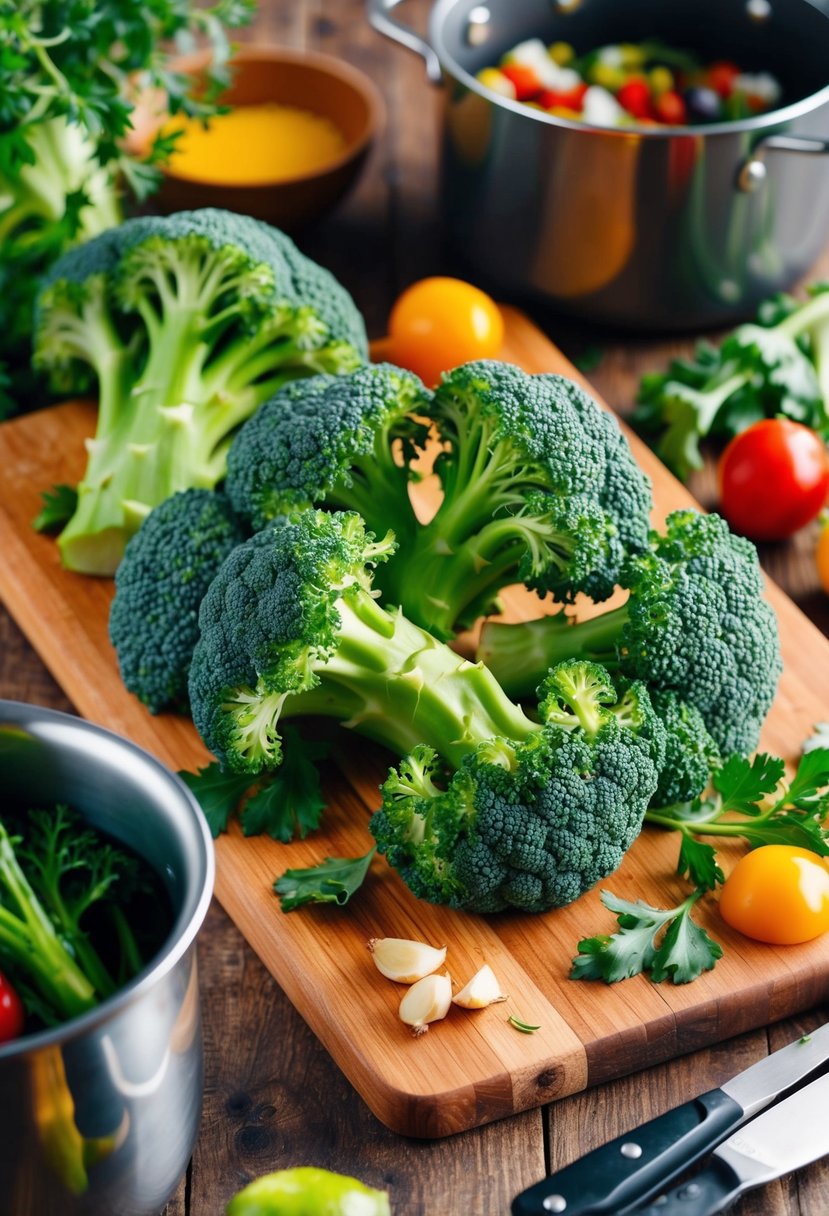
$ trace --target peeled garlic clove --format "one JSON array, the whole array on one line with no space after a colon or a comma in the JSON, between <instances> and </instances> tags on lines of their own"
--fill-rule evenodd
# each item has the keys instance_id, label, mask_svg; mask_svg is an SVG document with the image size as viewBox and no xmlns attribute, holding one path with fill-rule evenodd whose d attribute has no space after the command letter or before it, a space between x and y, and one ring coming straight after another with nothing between
<instances>
[{"instance_id":1,"label":"peeled garlic clove","mask_svg":"<svg viewBox=\"0 0 829 1216\"><path fill-rule=\"evenodd\" d=\"M489 964L484 964L480 969L453 998L453 1003L468 1009L477 1009L484 1008L493 1003L505 1001L508 997L502 993L498 982Z\"/></svg>"},{"instance_id":2,"label":"peeled garlic clove","mask_svg":"<svg viewBox=\"0 0 829 1216\"><path fill-rule=\"evenodd\" d=\"M386 977L398 983L412 984L437 970L445 962L447 947L435 948L425 943L411 940L394 938L370 939L368 946L378 970Z\"/></svg>"},{"instance_id":3,"label":"peeled garlic clove","mask_svg":"<svg viewBox=\"0 0 829 1216\"><path fill-rule=\"evenodd\" d=\"M443 1019L447 1014L452 1003L451 982L450 976L430 974L415 982L402 998L399 1009L399 1016L404 1023L411 1026L415 1037L427 1032L429 1023Z\"/></svg>"}]
</instances>

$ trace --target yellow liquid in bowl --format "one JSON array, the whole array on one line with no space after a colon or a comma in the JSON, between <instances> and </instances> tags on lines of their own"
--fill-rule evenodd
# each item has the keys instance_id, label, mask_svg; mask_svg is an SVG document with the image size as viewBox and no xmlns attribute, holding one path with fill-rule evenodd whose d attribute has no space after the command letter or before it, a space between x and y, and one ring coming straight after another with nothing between
<instances>
[{"instance_id":1,"label":"yellow liquid in bowl","mask_svg":"<svg viewBox=\"0 0 829 1216\"><path fill-rule=\"evenodd\" d=\"M164 133L181 132L168 166L177 177L199 182L228 185L262 185L300 178L325 168L344 152L347 143L341 131L327 118L299 108L272 103L243 105L211 119L208 126L198 119L178 115L165 125Z\"/></svg>"}]
</instances>

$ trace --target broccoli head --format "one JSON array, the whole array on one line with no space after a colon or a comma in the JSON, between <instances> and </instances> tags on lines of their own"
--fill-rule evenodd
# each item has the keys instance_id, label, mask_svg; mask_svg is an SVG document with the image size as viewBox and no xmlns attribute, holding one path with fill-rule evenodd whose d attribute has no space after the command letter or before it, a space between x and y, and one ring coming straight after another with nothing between
<instances>
[{"instance_id":1,"label":"broccoli head","mask_svg":"<svg viewBox=\"0 0 829 1216\"><path fill-rule=\"evenodd\" d=\"M444 639L494 607L502 588L522 581L541 595L550 593L565 603L582 591L599 600L609 597L615 586L623 557L646 547L651 503L649 482L635 464L617 422L574 383L558 375L530 375L513 365L497 361L477 361L448 372L435 392L429 415L443 449L434 464L444 495L439 509L406 549L406 561L392 564L385 577L387 594L413 619Z\"/></svg>"},{"instance_id":2,"label":"broccoli head","mask_svg":"<svg viewBox=\"0 0 829 1216\"><path fill-rule=\"evenodd\" d=\"M762 576L755 546L731 532L723 518L686 509L669 514L663 532L653 531L647 551L627 557L619 581L630 593L622 606L577 623L563 613L518 625L486 622L477 656L489 665L512 696L530 695L550 666L568 657L588 658L626 676L646 681L651 688L673 692L701 713L705 725L721 755L750 753L757 746L760 730L773 700L782 666L776 617L763 595Z\"/></svg>"},{"instance_id":3,"label":"broccoli head","mask_svg":"<svg viewBox=\"0 0 829 1216\"><path fill-rule=\"evenodd\" d=\"M369 528L379 535L392 528L399 548L407 547L417 525L409 496L410 462L426 442L427 427L415 417L428 409L429 396L417 376L387 364L366 366L341 377L321 375L286 385L243 425L229 451L226 490L236 511L257 530L274 517L309 506L358 511Z\"/></svg>"},{"instance_id":4,"label":"broccoli head","mask_svg":"<svg viewBox=\"0 0 829 1216\"><path fill-rule=\"evenodd\" d=\"M214 209L132 219L64 255L52 269L37 300L34 359L61 392L97 391L99 408L96 436L89 441L87 469L78 489L78 507L58 540L63 563L69 568L91 574L113 574L130 537L152 509L178 490L215 487L225 474L227 450L238 427L286 381L320 372L348 372L365 361L367 348L362 320L350 297L328 272L304 258L285 235L248 217Z\"/></svg>"},{"instance_id":5,"label":"broccoli head","mask_svg":"<svg viewBox=\"0 0 829 1216\"><path fill-rule=\"evenodd\" d=\"M506 696L485 666L469 662L397 611L382 608L373 594L373 568L394 550L390 535L376 541L357 513L306 511L270 526L230 553L204 597L189 684L193 718L205 742L227 769L253 774L277 768L281 760L280 720L292 716L323 713L392 750L403 762L384 785L383 804L371 821L378 845L419 896L482 913L508 907L538 910L569 902L616 867L640 827L665 759L665 732L643 685L632 681L618 697L606 671L592 663L560 664L545 680L538 721L531 719Z\"/></svg>"},{"instance_id":6,"label":"broccoli head","mask_svg":"<svg viewBox=\"0 0 829 1216\"><path fill-rule=\"evenodd\" d=\"M201 600L223 561L248 535L222 492L193 489L177 492L153 510L129 542L115 576L115 594L110 608L109 635L116 652L123 683L155 714L166 708L187 710L187 676L198 634L198 617Z\"/></svg>"}]
</instances>

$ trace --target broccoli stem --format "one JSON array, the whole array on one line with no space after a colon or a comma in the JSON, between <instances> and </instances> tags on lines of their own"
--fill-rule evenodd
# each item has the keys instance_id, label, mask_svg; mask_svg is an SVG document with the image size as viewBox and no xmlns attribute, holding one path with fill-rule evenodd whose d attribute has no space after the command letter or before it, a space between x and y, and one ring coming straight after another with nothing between
<instances>
[{"instance_id":1,"label":"broccoli stem","mask_svg":"<svg viewBox=\"0 0 829 1216\"><path fill-rule=\"evenodd\" d=\"M599 663L612 672L621 665L618 649L620 633L630 617L626 603L619 607L578 622L562 612L530 621L511 624L488 620L483 627L477 657L490 668L507 694L512 697L532 696L548 669L567 659L580 659Z\"/></svg>"},{"instance_id":2,"label":"broccoli stem","mask_svg":"<svg viewBox=\"0 0 829 1216\"><path fill-rule=\"evenodd\" d=\"M99 999L94 987L60 940L50 920L17 862L11 841L4 827L0 823L0 885L3 891L4 904L0 905L0 957L6 958L29 978L60 1019L69 1019L95 1006Z\"/></svg>"},{"instance_id":3,"label":"broccoli stem","mask_svg":"<svg viewBox=\"0 0 829 1216\"><path fill-rule=\"evenodd\" d=\"M360 590L337 601L342 621L337 651L316 669L321 684L308 692L285 698L281 715L318 714L338 718L344 725L404 756L420 744L429 745L454 768L483 741L501 737L523 742L541 728L510 700L491 673L482 665L466 661L399 613L385 612L367 592Z\"/></svg>"}]
</instances>

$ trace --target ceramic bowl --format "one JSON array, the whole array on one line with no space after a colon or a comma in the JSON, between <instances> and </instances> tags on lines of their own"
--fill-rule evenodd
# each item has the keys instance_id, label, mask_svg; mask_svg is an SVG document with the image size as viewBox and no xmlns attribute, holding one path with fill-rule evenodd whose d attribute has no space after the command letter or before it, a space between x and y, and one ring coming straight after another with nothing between
<instances>
[{"instance_id":1,"label":"ceramic bowl","mask_svg":"<svg viewBox=\"0 0 829 1216\"><path fill-rule=\"evenodd\" d=\"M161 210L172 211L203 207L218 207L250 215L292 232L321 217L340 201L359 176L373 142L383 125L385 112L381 95L368 77L341 59L320 53L270 46L241 46L233 57L233 80L220 102L235 106L270 102L312 112L333 121L345 138L345 148L323 168L299 177L247 185L194 181L177 174L174 164L165 169L162 187L155 201ZM197 72L205 67L205 58L193 57L184 62L185 70Z\"/></svg>"},{"instance_id":2,"label":"ceramic bowl","mask_svg":"<svg viewBox=\"0 0 829 1216\"><path fill-rule=\"evenodd\" d=\"M169 899L172 925L159 951L131 982L92 1010L61 1025L31 1033L0 1047L0 1212L54 1216L150 1216L159 1212L184 1176L197 1134L202 1108L203 1061L195 941L211 900L214 872L213 842L195 799L180 779L151 755L121 737L72 715L11 701L0 701L0 788L4 807L16 803L30 809L65 802L93 825L133 849L155 870Z\"/></svg>"}]
</instances>

